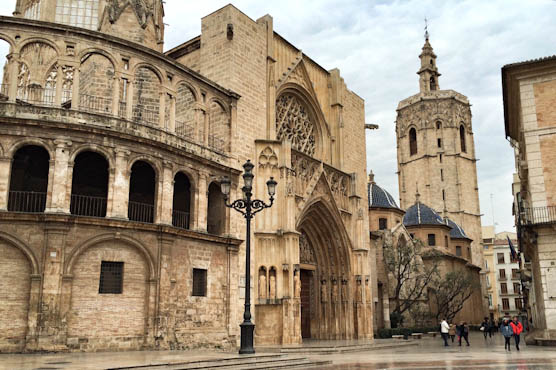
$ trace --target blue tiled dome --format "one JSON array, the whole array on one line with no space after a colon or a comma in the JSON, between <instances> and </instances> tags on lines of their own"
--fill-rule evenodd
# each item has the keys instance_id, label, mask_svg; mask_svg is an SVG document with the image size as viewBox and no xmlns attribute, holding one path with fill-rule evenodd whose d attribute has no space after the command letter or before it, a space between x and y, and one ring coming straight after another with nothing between
<instances>
[{"instance_id":1,"label":"blue tiled dome","mask_svg":"<svg viewBox=\"0 0 556 370\"><path fill-rule=\"evenodd\" d=\"M450 232L450 238L459 239L469 239L464 230L457 224L451 220L447 218L447 224L452 228Z\"/></svg>"},{"instance_id":2,"label":"blue tiled dome","mask_svg":"<svg viewBox=\"0 0 556 370\"><path fill-rule=\"evenodd\" d=\"M380 187L373 182L368 183L368 194L369 208L377 207L384 208L391 208L400 209L393 198L390 193Z\"/></svg>"},{"instance_id":3,"label":"blue tiled dome","mask_svg":"<svg viewBox=\"0 0 556 370\"><path fill-rule=\"evenodd\" d=\"M415 204L408 208L404 216L403 220L404 226L425 225L446 225L442 217L436 212L431 208L425 205L420 202L415 203Z\"/></svg>"}]
</instances>

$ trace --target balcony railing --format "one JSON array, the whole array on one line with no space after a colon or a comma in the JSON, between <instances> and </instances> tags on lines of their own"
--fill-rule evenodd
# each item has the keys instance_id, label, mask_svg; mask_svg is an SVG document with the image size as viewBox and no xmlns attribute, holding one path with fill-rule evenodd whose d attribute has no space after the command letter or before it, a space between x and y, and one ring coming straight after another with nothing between
<instances>
[{"instance_id":1,"label":"balcony railing","mask_svg":"<svg viewBox=\"0 0 556 370\"><path fill-rule=\"evenodd\" d=\"M209 147L216 150L221 151L225 151L228 149L225 147L225 143L226 144L224 140L215 135L209 135Z\"/></svg>"},{"instance_id":2,"label":"balcony railing","mask_svg":"<svg viewBox=\"0 0 556 370\"><path fill-rule=\"evenodd\" d=\"M151 204L142 203L138 202L134 202L130 201L128 209L128 216L129 220L134 221L149 223L154 223L154 206Z\"/></svg>"},{"instance_id":3,"label":"balcony railing","mask_svg":"<svg viewBox=\"0 0 556 370\"><path fill-rule=\"evenodd\" d=\"M133 114L133 120L152 126L158 126L159 122L159 110L151 110L146 108L140 107L134 107Z\"/></svg>"},{"instance_id":4,"label":"balcony railing","mask_svg":"<svg viewBox=\"0 0 556 370\"><path fill-rule=\"evenodd\" d=\"M176 227L185 229L189 229L189 216L190 218L189 212L174 210L173 213L172 221L172 225Z\"/></svg>"},{"instance_id":5,"label":"balcony railing","mask_svg":"<svg viewBox=\"0 0 556 370\"><path fill-rule=\"evenodd\" d=\"M44 88L40 86L26 86L18 88L17 99L31 104L48 105L55 105L56 89L54 88Z\"/></svg>"},{"instance_id":6,"label":"balcony railing","mask_svg":"<svg viewBox=\"0 0 556 370\"><path fill-rule=\"evenodd\" d=\"M182 137L189 139L194 139L194 132L195 128L194 125L183 122L176 120L175 123L175 130L176 134Z\"/></svg>"},{"instance_id":7,"label":"balcony railing","mask_svg":"<svg viewBox=\"0 0 556 370\"><path fill-rule=\"evenodd\" d=\"M525 226L535 225L539 225L556 223L556 206L549 206L545 207L540 207L522 208L520 217L521 221L521 225L527 225Z\"/></svg>"},{"instance_id":8,"label":"balcony railing","mask_svg":"<svg viewBox=\"0 0 556 370\"><path fill-rule=\"evenodd\" d=\"M46 203L46 198L47 194L42 192L22 191L9 191L8 210L14 212L39 213L44 212Z\"/></svg>"},{"instance_id":9,"label":"balcony railing","mask_svg":"<svg viewBox=\"0 0 556 370\"><path fill-rule=\"evenodd\" d=\"M79 94L80 106L81 109L88 111L102 113L112 113L112 99L110 98L103 97L84 94Z\"/></svg>"},{"instance_id":10,"label":"balcony railing","mask_svg":"<svg viewBox=\"0 0 556 370\"><path fill-rule=\"evenodd\" d=\"M106 217L107 198L81 195L72 194L71 197L70 212L75 215L97 217Z\"/></svg>"}]
</instances>

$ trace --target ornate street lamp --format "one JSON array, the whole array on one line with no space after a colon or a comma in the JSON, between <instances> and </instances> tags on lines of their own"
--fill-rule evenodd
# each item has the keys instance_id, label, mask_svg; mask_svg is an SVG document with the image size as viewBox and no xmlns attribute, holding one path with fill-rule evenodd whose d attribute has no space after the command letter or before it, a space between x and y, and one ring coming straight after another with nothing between
<instances>
[{"instance_id":1,"label":"ornate street lamp","mask_svg":"<svg viewBox=\"0 0 556 370\"><path fill-rule=\"evenodd\" d=\"M231 203L227 203L230 193L231 183L229 177L224 177L221 181L221 190L225 198L225 205L243 214L246 220L246 255L245 278L245 289L244 320L240 325L241 331L241 342L239 354L251 354L255 353L253 345L254 340L253 337L255 325L251 322L250 301L250 223L255 214L266 208L270 208L273 204L277 183L272 177L266 182L271 203L267 204L263 200L251 199L252 195L252 188L254 176L252 172L254 166L249 160L243 165L244 171L243 177L244 185L242 188L244 198L235 200Z\"/></svg>"}]
</instances>

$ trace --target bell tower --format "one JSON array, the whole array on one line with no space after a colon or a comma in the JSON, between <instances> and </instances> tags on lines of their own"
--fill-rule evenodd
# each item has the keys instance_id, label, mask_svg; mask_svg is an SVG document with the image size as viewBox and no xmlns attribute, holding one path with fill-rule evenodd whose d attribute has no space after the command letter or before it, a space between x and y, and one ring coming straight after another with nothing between
<instances>
[{"instance_id":1,"label":"bell tower","mask_svg":"<svg viewBox=\"0 0 556 370\"><path fill-rule=\"evenodd\" d=\"M135 42L156 50L162 52L164 37L164 25L163 21L164 13L162 0L17 0L13 15L17 17L64 24L106 33Z\"/></svg>"},{"instance_id":2,"label":"bell tower","mask_svg":"<svg viewBox=\"0 0 556 370\"><path fill-rule=\"evenodd\" d=\"M482 240L475 151L470 104L467 97L453 90L439 90L438 79L440 75L436 63L436 57L426 32L425 43L419 56L421 64L418 72L420 89L418 93L400 102L397 109L396 129L400 199L401 209L407 209L415 203L415 194L419 191L421 201L431 207L438 213L462 226L468 236L472 239L472 263L482 267Z\"/></svg>"}]
</instances>

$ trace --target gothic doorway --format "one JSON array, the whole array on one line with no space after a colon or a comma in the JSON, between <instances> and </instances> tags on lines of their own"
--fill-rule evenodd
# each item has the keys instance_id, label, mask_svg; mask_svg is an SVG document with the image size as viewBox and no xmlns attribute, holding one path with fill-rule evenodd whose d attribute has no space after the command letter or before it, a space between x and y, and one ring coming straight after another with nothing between
<instances>
[{"instance_id":1,"label":"gothic doorway","mask_svg":"<svg viewBox=\"0 0 556 370\"><path fill-rule=\"evenodd\" d=\"M308 270L302 269L300 274L301 284L301 292L300 296L301 302L301 330L302 338L311 338L311 297L312 275L312 271Z\"/></svg>"},{"instance_id":2,"label":"gothic doorway","mask_svg":"<svg viewBox=\"0 0 556 370\"><path fill-rule=\"evenodd\" d=\"M351 291L354 286L354 282L351 267L349 242L338 215L334 211L331 204L323 200L318 200L308 206L298 225L299 237L300 273L301 286L300 299L300 316L301 337L321 340L350 339L354 338L354 324L353 295Z\"/></svg>"}]
</instances>

